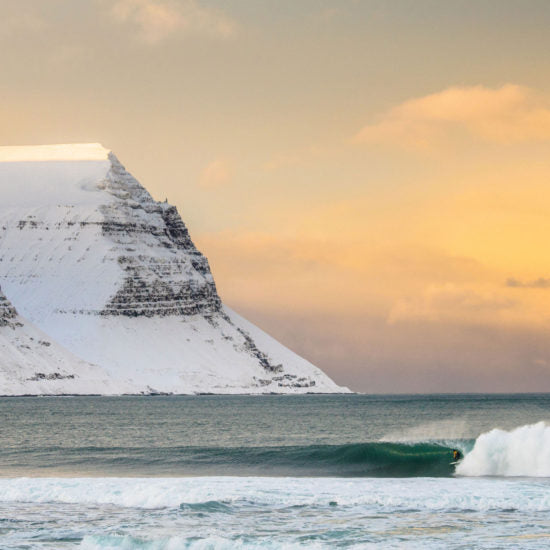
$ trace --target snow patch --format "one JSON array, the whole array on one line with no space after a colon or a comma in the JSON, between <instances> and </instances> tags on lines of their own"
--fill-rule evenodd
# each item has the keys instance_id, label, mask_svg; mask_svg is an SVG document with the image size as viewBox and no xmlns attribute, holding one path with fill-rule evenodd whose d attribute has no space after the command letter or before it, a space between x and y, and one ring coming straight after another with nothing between
<instances>
[{"instance_id":1,"label":"snow patch","mask_svg":"<svg viewBox=\"0 0 550 550\"><path fill-rule=\"evenodd\" d=\"M25 319L18 315L15 309L0 290L0 396L30 394L52 395L69 394L119 394L117 385L104 369L88 363L70 353L47 335Z\"/></svg>"},{"instance_id":2,"label":"snow patch","mask_svg":"<svg viewBox=\"0 0 550 550\"><path fill-rule=\"evenodd\" d=\"M49 161L84 160L106 160L110 152L98 143L87 143L85 144L68 144L25 146L6 146L0 147L0 162L26 162Z\"/></svg>"}]
</instances>

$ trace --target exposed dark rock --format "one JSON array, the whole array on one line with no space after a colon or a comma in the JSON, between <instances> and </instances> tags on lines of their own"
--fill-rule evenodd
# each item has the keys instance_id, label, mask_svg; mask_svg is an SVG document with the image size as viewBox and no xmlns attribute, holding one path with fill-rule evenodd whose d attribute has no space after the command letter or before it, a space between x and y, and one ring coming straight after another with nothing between
<instances>
[{"instance_id":1,"label":"exposed dark rock","mask_svg":"<svg viewBox=\"0 0 550 550\"><path fill-rule=\"evenodd\" d=\"M296 382L287 384L280 382L278 384L279 387L296 388L308 388L313 387L317 384L315 380L308 380L310 381L300 382Z\"/></svg>"},{"instance_id":2,"label":"exposed dark rock","mask_svg":"<svg viewBox=\"0 0 550 550\"><path fill-rule=\"evenodd\" d=\"M16 317L17 317L17 313L15 309L10 302L9 302L0 289L0 327L7 326L12 326Z\"/></svg>"},{"instance_id":3,"label":"exposed dark rock","mask_svg":"<svg viewBox=\"0 0 550 550\"><path fill-rule=\"evenodd\" d=\"M30 381L49 380L58 380L71 379L75 379L75 375L71 374L72 375L64 375L58 372L48 374L37 372L33 377L26 379Z\"/></svg>"},{"instance_id":4,"label":"exposed dark rock","mask_svg":"<svg viewBox=\"0 0 550 550\"><path fill-rule=\"evenodd\" d=\"M100 224L103 234L120 247L121 253L117 261L126 274L123 284L100 313L105 316L118 315L133 317L143 316L147 317L202 314L208 317L220 311L222 305L206 258L197 250L190 237L187 229L176 208L166 203L155 202L146 190L124 168L112 154L111 158L112 169L102 184L107 192L116 198L115 203L106 205L101 209L104 219ZM131 254L134 250L152 248L152 255ZM154 254L158 248L173 251L173 255ZM132 246L141 241L145 246Z\"/></svg>"},{"instance_id":5,"label":"exposed dark rock","mask_svg":"<svg viewBox=\"0 0 550 550\"><path fill-rule=\"evenodd\" d=\"M187 251L193 254L199 253L191 239L188 231L175 206L168 205L167 203L162 203L161 213L165 226L165 233L178 249Z\"/></svg>"},{"instance_id":6,"label":"exposed dark rock","mask_svg":"<svg viewBox=\"0 0 550 550\"><path fill-rule=\"evenodd\" d=\"M246 351L247 351L258 360L261 366L265 369L270 372L277 373L282 371L284 367L280 364L276 365L271 364L269 357L265 353L258 349L254 341L247 332L240 328L241 327L236 327L239 333L243 336L244 340L244 346Z\"/></svg>"},{"instance_id":7,"label":"exposed dark rock","mask_svg":"<svg viewBox=\"0 0 550 550\"><path fill-rule=\"evenodd\" d=\"M183 279L179 276L172 280L170 276L172 270L178 270L178 261L169 264L155 263L153 257L141 262L135 258L119 258L120 263L127 274L122 287L109 302L101 313L103 315L123 315L132 317L141 316L151 317L157 316L206 314L215 314L221 307L221 302L214 285L194 279Z\"/></svg>"},{"instance_id":8,"label":"exposed dark rock","mask_svg":"<svg viewBox=\"0 0 550 550\"><path fill-rule=\"evenodd\" d=\"M257 383L258 386L263 387L264 387L271 384L272 382L272 380L268 379L260 379L254 378Z\"/></svg>"},{"instance_id":9,"label":"exposed dark rock","mask_svg":"<svg viewBox=\"0 0 550 550\"><path fill-rule=\"evenodd\" d=\"M33 216L28 216L26 220L20 220L17 225L17 227L21 230L27 227L34 229L41 227L45 226L44 225L43 223L38 223L35 219L34 221Z\"/></svg>"}]
</instances>

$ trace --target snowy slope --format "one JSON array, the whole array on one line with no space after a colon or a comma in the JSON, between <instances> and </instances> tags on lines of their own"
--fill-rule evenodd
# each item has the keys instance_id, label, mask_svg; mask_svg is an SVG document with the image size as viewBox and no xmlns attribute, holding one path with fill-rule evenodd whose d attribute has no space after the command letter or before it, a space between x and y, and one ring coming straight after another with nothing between
<instances>
[{"instance_id":1,"label":"snowy slope","mask_svg":"<svg viewBox=\"0 0 550 550\"><path fill-rule=\"evenodd\" d=\"M147 191L126 171L113 154L96 144L82 145L0 148L0 283L19 312L72 354L104 369L115 383L118 393L263 393L346 392L319 370L222 305L207 260L195 247L175 207L154 201Z\"/></svg>"},{"instance_id":2,"label":"snowy slope","mask_svg":"<svg viewBox=\"0 0 550 550\"><path fill-rule=\"evenodd\" d=\"M74 394L118 394L117 385L103 369L89 364L70 353L26 320L20 317L0 289L0 395L40 394L45 395Z\"/></svg>"}]
</instances>

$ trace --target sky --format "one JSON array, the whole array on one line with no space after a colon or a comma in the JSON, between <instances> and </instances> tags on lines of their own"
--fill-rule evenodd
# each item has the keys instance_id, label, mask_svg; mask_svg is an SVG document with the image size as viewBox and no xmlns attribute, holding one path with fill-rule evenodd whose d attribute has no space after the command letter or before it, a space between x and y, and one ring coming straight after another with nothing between
<instances>
[{"instance_id":1,"label":"sky","mask_svg":"<svg viewBox=\"0 0 550 550\"><path fill-rule=\"evenodd\" d=\"M100 142L111 150L156 198L176 204L198 247L209 259L220 295L226 303L353 390L371 393L550 391L550 32L550 3L546 0L339 0L218 0L0 0L0 145Z\"/></svg>"}]
</instances>

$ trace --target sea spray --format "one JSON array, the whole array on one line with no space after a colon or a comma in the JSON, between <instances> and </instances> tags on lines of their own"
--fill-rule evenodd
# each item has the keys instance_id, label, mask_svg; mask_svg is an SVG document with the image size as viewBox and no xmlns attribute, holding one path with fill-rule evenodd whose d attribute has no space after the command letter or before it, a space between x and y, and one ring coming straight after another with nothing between
<instances>
[{"instance_id":1,"label":"sea spray","mask_svg":"<svg viewBox=\"0 0 550 550\"><path fill-rule=\"evenodd\" d=\"M401 427L385 434L380 441L408 443L433 441L450 442L456 441L460 442L466 440L475 439L479 432L476 432L474 427L470 424L466 418L449 418L442 420L436 420L428 422L423 422L414 426Z\"/></svg>"},{"instance_id":2,"label":"sea spray","mask_svg":"<svg viewBox=\"0 0 550 550\"><path fill-rule=\"evenodd\" d=\"M481 435L477 439L472 450L456 468L456 473L465 476L503 476L550 477L550 426L543 421L538 423L519 427L510 431L495 429Z\"/></svg>"}]
</instances>

